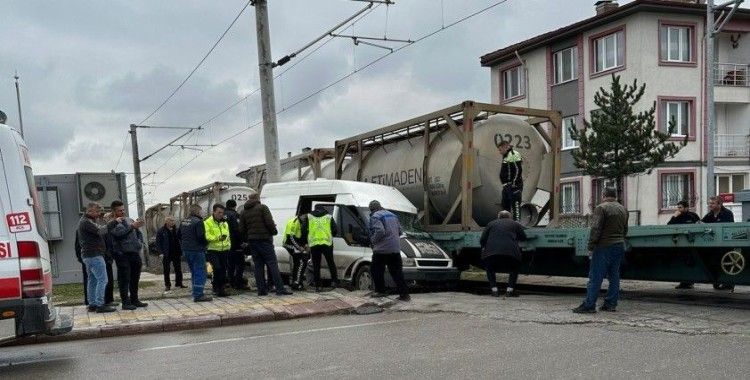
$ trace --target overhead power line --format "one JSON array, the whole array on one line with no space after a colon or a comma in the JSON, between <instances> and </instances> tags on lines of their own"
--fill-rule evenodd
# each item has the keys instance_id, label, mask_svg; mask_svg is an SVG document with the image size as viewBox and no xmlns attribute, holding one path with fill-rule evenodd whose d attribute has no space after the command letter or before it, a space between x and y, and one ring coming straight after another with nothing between
<instances>
[{"instance_id":1,"label":"overhead power line","mask_svg":"<svg viewBox=\"0 0 750 380\"><path fill-rule=\"evenodd\" d=\"M352 72L347 74L311 93L297 100L288 107L284 108L276 113L278 115L293 108L298 105L334 86L381 61L392 54L396 53L406 48L429 38L443 31L470 19L488 11L508 1L509 0L501 0L453 22L447 25L441 25L441 27L422 36L416 39L410 44L404 45L373 60L361 68L353 70ZM253 128L262 124L262 120L238 131L210 147L204 151L198 153L193 157L157 184L157 186L162 184L173 177L205 152L223 144L231 139L235 138ZM239 103L235 103L234 106Z\"/></svg>"},{"instance_id":2,"label":"overhead power line","mask_svg":"<svg viewBox=\"0 0 750 380\"><path fill-rule=\"evenodd\" d=\"M169 102L172 98L187 82L206 60L235 24L251 3L251 0L246 2L243 7L217 40L203 57L187 76L170 94L166 99L138 124L143 124L148 120Z\"/></svg>"}]
</instances>

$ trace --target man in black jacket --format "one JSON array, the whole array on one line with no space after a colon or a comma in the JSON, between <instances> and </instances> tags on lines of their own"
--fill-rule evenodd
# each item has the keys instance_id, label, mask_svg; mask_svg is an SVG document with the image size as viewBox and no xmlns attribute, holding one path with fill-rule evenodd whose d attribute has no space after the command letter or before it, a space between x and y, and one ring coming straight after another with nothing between
<instances>
[{"instance_id":1,"label":"man in black jacket","mask_svg":"<svg viewBox=\"0 0 750 380\"><path fill-rule=\"evenodd\" d=\"M279 272L278 263L273 243L273 238L278 232L270 211L267 206L260 203L258 194L251 194L240 216L240 230L242 238L246 240L254 262L254 273L259 296L264 296L268 294L268 288L264 274L264 267L267 266L271 272L277 295L286 295L293 294L284 287L283 281Z\"/></svg>"},{"instance_id":2,"label":"man in black jacket","mask_svg":"<svg viewBox=\"0 0 750 380\"><path fill-rule=\"evenodd\" d=\"M733 212L723 206L723 200L717 196L713 196L709 198L708 207L709 211L701 221L704 223L734 223L734 217ZM712 286L717 290L734 290L734 285L716 283ZM721 255L725 252L721 250L716 250L716 256Z\"/></svg>"},{"instance_id":3,"label":"man in black jacket","mask_svg":"<svg viewBox=\"0 0 750 380\"><path fill-rule=\"evenodd\" d=\"M245 258L242 238L239 227L239 215L236 210L237 202L231 199L226 202L225 217L229 227L231 247L229 253L227 267L228 271L227 276L229 283L234 289L239 290L247 289L244 279Z\"/></svg>"},{"instance_id":4,"label":"man in black jacket","mask_svg":"<svg viewBox=\"0 0 750 380\"><path fill-rule=\"evenodd\" d=\"M689 209L689 205L687 201L680 201L677 205L677 209L667 224L669 225L678 224L693 224L698 223L701 221L700 217ZM676 289L694 289L694 284L689 282L682 282L677 285Z\"/></svg>"},{"instance_id":5,"label":"man in black jacket","mask_svg":"<svg viewBox=\"0 0 750 380\"><path fill-rule=\"evenodd\" d=\"M506 293L506 297L518 297L518 293L514 289L516 284L521 263L521 253L519 242L526 240L527 236L522 225L512 220L510 212L506 211L501 211L498 215L498 219L491 222L485 227L480 239L480 245L482 249L481 257L485 265L486 272L493 296L499 297L499 291L497 286L495 274L501 271L505 271L509 272L509 278Z\"/></svg>"},{"instance_id":6,"label":"man in black jacket","mask_svg":"<svg viewBox=\"0 0 750 380\"><path fill-rule=\"evenodd\" d=\"M183 284L182 266L181 263L182 252L179 240L177 234L177 230L174 217L168 216L165 221L165 225L161 227L157 233L156 240L156 244L162 257L164 277L165 291L171 290L170 271L170 266L174 268L175 274L175 287L180 288L187 288Z\"/></svg>"}]
</instances>

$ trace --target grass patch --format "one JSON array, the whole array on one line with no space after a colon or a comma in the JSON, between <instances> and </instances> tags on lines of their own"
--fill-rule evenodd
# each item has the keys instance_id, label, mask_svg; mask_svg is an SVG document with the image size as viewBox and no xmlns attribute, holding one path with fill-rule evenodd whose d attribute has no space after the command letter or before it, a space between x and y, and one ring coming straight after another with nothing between
<instances>
[{"instance_id":1,"label":"grass patch","mask_svg":"<svg viewBox=\"0 0 750 380\"><path fill-rule=\"evenodd\" d=\"M53 302L57 305L79 305L84 304L83 297L84 292L82 283L71 283L69 284L59 284L53 286L52 297ZM147 289L156 286L156 282L152 281L141 281L139 284L139 289ZM115 280L114 288L115 298L118 294L118 284Z\"/></svg>"}]
</instances>

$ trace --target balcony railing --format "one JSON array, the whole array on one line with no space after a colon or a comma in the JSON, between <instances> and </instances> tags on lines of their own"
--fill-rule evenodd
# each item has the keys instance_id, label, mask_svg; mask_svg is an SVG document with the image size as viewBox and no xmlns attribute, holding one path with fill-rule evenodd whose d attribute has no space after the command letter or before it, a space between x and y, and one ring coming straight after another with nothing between
<instances>
[{"instance_id":1,"label":"balcony railing","mask_svg":"<svg viewBox=\"0 0 750 380\"><path fill-rule=\"evenodd\" d=\"M728 134L717 134L715 142L715 155L718 157L746 157L750 156L750 135Z\"/></svg>"},{"instance_id":2,"label":"balcony railing","mask_svg":"<svg viewBox=\"0 0 750 380\"><path fill-rule=\"evenodd\" d=\"M746 63L717 63L714 72L715 85L719 86L750 86L750 64Z\"/></svg>"}]
</instances>

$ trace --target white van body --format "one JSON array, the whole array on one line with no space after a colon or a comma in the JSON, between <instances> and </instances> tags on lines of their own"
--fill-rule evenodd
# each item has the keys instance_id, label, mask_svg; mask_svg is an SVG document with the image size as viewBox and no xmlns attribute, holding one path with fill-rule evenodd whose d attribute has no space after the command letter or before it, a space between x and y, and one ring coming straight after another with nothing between
<instances>
[{"instance_id":1,"label":"white van body","mask_svg":"<svg viewBox=\"0 0 750 380\"><path fill-rule=\"evenodd\" d=\"M379 200L382 206L398 215L404 230L417 218L417 209L404 195L394 188L377 184L351 181L319 179L314 181L285 182L266 184L261 193L261 202L269 208L280 233L274 237L274 245L282 275L291 273L291 257L283 245L283 233L286 223L300 213L309 213L316 204L324 204L336 222L339 232L334 238L334 259L340 279L352 283L356 289L371 289L371 280L369 269L372 258L372 249L366 244L357 242L354 236L358 233L368 234L369 214L368 206L371 200ZM458 281L460 275L458 270L454 268L452 259L436 243L402 236L401 243L405 279L409 282L436 283L449 283ZM323 259L321 274L322 279L330 279L330 274Z\"/></svg>"},{"instance_id":2,"label":"white van body","mask_svg":"<svg viewBox=\"0 0 750 380\"><path fill-rule=\"evenodd\" d=\"M23 140L18 132L6 125L0 123L0 167L2 171L0 178L0 266L0 342L14 339L18 337L43 333L49 334L66 332L72 330L72 319L68 316L59 316L51 301L52 277L48 244L45 239L46 235L45 226L31 166L28 150Z\"/></svg>"}]
</instances>

